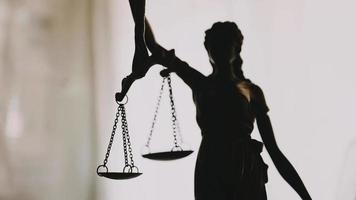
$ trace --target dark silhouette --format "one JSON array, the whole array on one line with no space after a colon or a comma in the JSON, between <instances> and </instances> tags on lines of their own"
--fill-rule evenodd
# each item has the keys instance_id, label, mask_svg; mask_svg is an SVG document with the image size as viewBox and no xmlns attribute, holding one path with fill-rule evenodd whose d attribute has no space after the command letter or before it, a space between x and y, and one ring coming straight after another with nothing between
<instances>
[{"instance_id":1,"label":"dark silhouette","mask_svg":"<svg viewBox=\"0 0 356 200\"><path fill-rule=\"evenodd\" d=\"M122 84L122 88L121 92L115 94L116 101L122 101L131 86L135 80L139 79L145 76L147 72L152 65L146 46L144 35L145 29L145 0L129 0L131 10L135 24L135 50L134 57L132 65L132 73L123 79Z\"/></svg>"},{"instance_id":2,"label":"dark silhouette","mask_svg":"<svg viewBox=\"0 0 356 200\"><path fill-rule=\"evenodd\" d=\"M277 146L270 119L267 113L269 109L267 105L261 88L245 77L242 71L242 61L240 53L243 40L243 36L235 23L229 22L217 22L206 33L204 45L208 53L213 70L212 74L207 77L191 67L185 62L176 57L173 50L168 51L161 47L156 41L147 20L143 24L144 18L144 0L129 0L136 25L140 25L136 32L136 48L138 40L144 42L153 55L149 58L145 51L135 51L134 63L140 64L133 68L132 77L142 78L152 64L157 63L167 67L161 72L162 76L173 71L192 89L197 114L196 119L202 133L202 140L198 155L195 172L195 199L200 200L261 200L266 199L265 184L267 180L267 166L263 161L260 153L263 147L263 143L252 139L250 135L254 127L254 121L256 120L260 134L267 150L280 174L299 195L303 199L311 199L302 181L296 171ZM132 2L138 3L135 6ZM145 23L146 28L142 27Z\"/></svg>"},{"instance_id":3,"label":"dark silhouette","mask_svg":"<svg viewBox=\"0 0 356 200\"><path fill-rule=\"evenodd\" d=\"M115 97L117 101L122 101L132 84L137 80L144 77L152 65L159 63L156 60L162 57L166 57L165 53L166 54L170 52L163 48L156 42L148 21L145 17L145 0L129 0L131 10L135 24L135 51L133 60L132 65L132 73L126 77L122 81L122 87L121 92L116 93ZM146 46L152 54L150 57L146 48Z\"/></svg>"}]
</instances>

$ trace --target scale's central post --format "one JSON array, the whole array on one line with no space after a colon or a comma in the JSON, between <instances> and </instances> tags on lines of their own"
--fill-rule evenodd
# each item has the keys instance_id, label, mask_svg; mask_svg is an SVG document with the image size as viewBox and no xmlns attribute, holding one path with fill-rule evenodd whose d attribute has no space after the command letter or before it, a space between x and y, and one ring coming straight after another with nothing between
<instances>
[{"instance_id":1,"label":"scale's central post","mask_svg":"<svg viewBox=\"0 0 356 200\"><path fill-rule=\"evenodd\" d=\"M116 94L116 101L122 101L134 81L144 77L152 65L160 63L158 62L166 55L168 51L163 48L156 42L152 31L147 19L145 17L145 0L129 0L130 5L135 25L135 32L134 30L135 38L135 49L134 56L132 64L132 70L131 74L124 78L122 82L122 87L121 92ZM147 48L151 51L151 55L150 57Z\"/></svg>"}]
</instances>

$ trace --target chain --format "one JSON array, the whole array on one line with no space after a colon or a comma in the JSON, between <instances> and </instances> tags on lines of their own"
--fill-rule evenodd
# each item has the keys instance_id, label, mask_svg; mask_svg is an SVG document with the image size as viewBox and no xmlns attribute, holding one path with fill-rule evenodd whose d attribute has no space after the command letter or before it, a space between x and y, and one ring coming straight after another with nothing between
<instances>
[{"instance_id":1,"label":"chain","mask_svg":"<svg viewBox=\"0 0 356 200\"><path fill-rule=\"evenodd\" d=\"M107 164L111 149L113 142L117 127L118 119L120 115L120 107L118 107L118 108L114 122L114 123L111 136L110 139L107 149L107 150L104 161L103 160L103 165L106 166L106 164Z\"/></svg>"},{"instance_id":2,"label":"chain","mask_svg":"<svg viewBox=\"0 0 356 200\"><path fill-rule=\"evenodd\" d=\"M171 83L171 78L169 74L167 77L167 80L169 88L169 95L171 108L172 118L172 125L173 131L174 143L175 147L179 147L177 140L177 116L174 101L173 95L173 91Z\"/></svg>"},{"instance_id":3,"label":"chain","mask_svg":"<svg viewBox=\"0 0 356 200\"><path fill-rule=\"evenodd\" d=\"M162 97L162 96L164 89L166 77L163 77L163 78L160 90L158 99L157 101L155 110L153 120L149 134L147 141L145 146L148 148L149 148L151 140L152 140L153 133L154 129L157 119L158 112L159 110Z\"/></svg>"},{"instance_id":4,"label":"chain","mask_svg":"<svg viewBox=\"0 0 356 200\"><path fill-rule=\"evenodd\" d=\"M178 119L177 115L178 116L177 112L175 109L176 114L175 112L176 118L176 125L177 129L175 130L177 130L177 134L179 139L180 144L182 145L184 142L183 143L184 139L183 141L183 136L182 136L180 127Z\"/></svg>"},{"instance_id":5,"label":"chain","mask_svg":"<svg viewBox=\"0 0 356 200\"><path fill-rule=\"evenodd\" d=\"M97 169L97 172L100 177L100 171L99 171L101 167L107 168L106 169L106 174L108 171L107 164L110 153L116 132L118 120L121 112L121 119L122 125L121 123L123 141L123 145L125 161L125 165L122 172L127 173L133 173L133 170L136 170L135 174L139 172L138 168L134 165L134 161L132 151L129 133L128 129L128 125L126 116L126 112L124 104L120 103L117 109L116 117L115 118L113 127L112 132L105 156L105 158L103 162L103 165L99 165ZM129 170L126 172L126 168L127 169ZM130 165L129 162L129 158L130 160Z\"/></svg>"},{"instance_id":6,"label":"chain","mask_svg":"<svg viewBox=\"0 0 356 200\"><path fill-rule=\"evenodd\" d=\"M128 160L127 145L126 140L127 142L126 133L125 122L126 116L126 112L125 114L123 110L124 108L123 104L119 104L119 109L121 112L121 127L122 131L123 145L123 149L125 162L125 166L128 166L129 165Z\"/></svg>"},{"instance_id":7,"label":"chain","mask_svg":"<svg viewBox=\"0 0 356 200\"><path fill-rule=\"evenodd\" d=\"M121 107L122 123L122 131L124 143L124 150L125 162L125 166L129 165L128 162L128 156L129 156L130 160L130 164L131 168L135 166L134 163L134 161L132 151L130 139L128 128L128 125L126 115L126 111L124 105L125 104L119 104L119 107ZM128 151L129 155L128 155L127 154L127 149L128 147ZM127 145L126 143L127 141Z\"/></svg>"},{"instance_id":8,"label":"chain","mask_svg":"<svg viewBox=\"0 0 356 200\"><path fill-rule=\"evenodd\" d=\"M168 76L163 78L162 83L160 90L159 96L157 101L155 110L153 120L148 138L145 147L149 148L152 138L155 125L157 121L157 118L161 102L162 96L162 95L164 91L165 80L167 79L169 90L169 96L171 109L172 119L172 125L174 141L174 147L179 147L178 140L179 137L179 143L181 144L183 143L183 139L181 133L180 135L180 130L179 123L177 118L177 114L174 102L172 85L171 84L171 78L169 74Z\"/></svg>"}]
</instances>

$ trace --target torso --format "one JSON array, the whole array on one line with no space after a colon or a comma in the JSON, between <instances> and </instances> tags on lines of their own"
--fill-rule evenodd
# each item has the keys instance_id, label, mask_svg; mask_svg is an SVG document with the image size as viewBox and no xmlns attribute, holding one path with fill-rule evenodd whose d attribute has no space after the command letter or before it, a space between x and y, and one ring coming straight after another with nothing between
<instances>
[{"instance_id":1,"label":"torso","mask_svg":"<svg viewBox=\"0 0 356 200\"><path fill-rule=\"evenodd\" d=\"M265 199L264 185L267 175L267 168L260 155L262 148L262 143L255 140L251 139L250 135L253 130L253 126L255 118L256 102L261 102L257 90L258 87L248 80L244 81L217 81L209 79L207 86L197 91L193 91L193 96L197 111L197 122L201 129L203 138L200 146L195 169L195 195L197 200L204 199ZM267 109L264 104L258 104L265 106L259 107Z\"/></svg>"},{"instance_id":2,"label":"torso","mask_svg":"<svg viewBox=\"0 0 356 200\"><path fill-rule=\"evenodd\" d=\"M193 95L197 110L197 121L202 131L203 137L212 137L235 138L249 137L253 129L254 117L255 119L251 106L251 87L253 84L248 80L236 82L232 81L217 81L211 78L208 86L202 90L198 91L193 91Z\"/></svg>"}]
</instances>

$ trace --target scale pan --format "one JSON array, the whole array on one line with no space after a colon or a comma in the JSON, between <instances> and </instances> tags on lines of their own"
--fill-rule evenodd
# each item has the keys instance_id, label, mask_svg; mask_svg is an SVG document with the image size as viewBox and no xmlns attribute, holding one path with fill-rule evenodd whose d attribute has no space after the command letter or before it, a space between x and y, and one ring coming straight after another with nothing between
<instances>
[{"instance_id":1,"label":"scale pan","mask_svg":"<svg viewBox=\"0 0 356 200\"><path fill-rule=\"evenodd\" d=\"M111 179L119 180L128 179L134 178L139 176L143 173L131 173L115 172L98 172L98 175L104 177Z\"/></svg>"},{"instance_id":2,"label":"scale pan","mask_svg":"<svg viewBox=\"0 0 356 200\"><path fill-rule=\"evenodd\" d=\"M182 151L172 151L160 152L144 154L142 156L145 158L155 160L165 161L174 160L178 159L183 158L189 155L194 152L191 150L186 150Z\"/></svg>"}]
</instances>

